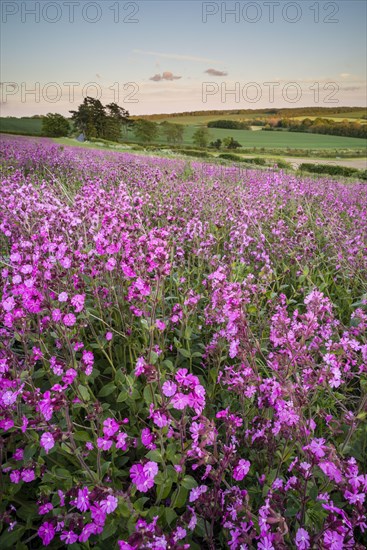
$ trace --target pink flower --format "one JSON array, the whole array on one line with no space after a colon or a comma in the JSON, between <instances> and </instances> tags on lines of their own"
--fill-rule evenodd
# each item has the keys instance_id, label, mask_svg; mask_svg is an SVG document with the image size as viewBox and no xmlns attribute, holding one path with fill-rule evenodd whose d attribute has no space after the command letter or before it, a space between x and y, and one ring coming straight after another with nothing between
<instances>
[{"instance_id":1,"label":"pink flower","mask_svg":"<svg viewBox=\"0 0 367 550\"><path fill-rule=\"evenodd\" d=\"M83 294L79 294L74 296L71 298L71 303L74 307L76 312L78 313L82 311L84 307L85 299L85 295Z\"/></svg>"},{"instance_id":2,"label":"pink flower","mask_svg":"<svg viewBox=\"0 0 367 550\"><path fill-rule=\"evenodd\" d=\"M44 546L48 546L55 536L55 530L52 524L48 522L44 522L40 527L38 530L38 534L41 539L42 539L42 543Z\"/></svg>"},{"instance_id":3,"label":"pink flower","mask_svg":"<svg viewBox=\"0 0 367 550\"><path fill-rule=\"evenodd\" d=\"M119 425L117 421L115 419L111 418L107 418L103 423L103 431L104 435L108 437L112 437L119 429Z\"/></svg>"},{"instance_id":4,"label":"pink flower","mask_svg":"<svg viewBox=\"0 0 367 550\"><path fill-rule=\"evenodd\" d=\"M174 542L176 542L185 538L187 533L185 529L179 526L176 529L176 530L173 537Z\"/></svg>"},{"instance_id":5,"label":"pink flower","mask_svg":"<svg viewBox=\"0 0 367 550\"><path fill-rule=\"evenodd\" d=\"M10 296L2 302L3 309L7 312L9 312L13 310L16 304L14 298L11 296Z\"/></svg>"},{"instance_id":6,"label":"pink flower","mask_svg":"<svg viewBox=\"0 0 367 550\"><path fill-rule=\"evenodd\" d=\"M329 529L324 534L323 540L325 545L328 550L343 550L344 546L344 537L337 532Z\"/></svg>"},{"instance_id":7,"label":"pink flower","mask_svg":"<svg viewBox=\"0 0 367 550\"><path fill-rule=\"evenodd\" d=\"M97 441L97 447L105 451L109 450L111 447L113 443L113 441L102 438L98 438Z\"/></svg>"},{"instance_id":8,"label":"pink flower","mask_svg":"<svg viewBox=\"0 0 367 550\"><path fill-rule=\"evenodd\" d=\"M25 482L30 482L34 480L35 478L35 474L34 470L30 469L24 469L21 473L21 479Z\"/></svg>"},{"instance_id":9,"label":"pink flower","mask_svg":"<svg viewBox=\"0 0 367 550\"><path fill-rule=\"evenodd\" d=\"M134 465L130 470L130 476L133 482L137 487L138 491L146 492L154 486L154 478L158 471L158 465L154 462L150 461L143 466L139 464Z\"/></svg>"},{"instance_id":10,"label":"pink flower","mask_svg":"<svg viewBox=\"0 0 367 550\"><path fill-rule=\"evenodd\" d=\"M250 468L250 462L246 460L242 459L240 459L237 465L234 469L233 474L234 479L238 481L241 481L247 474Z\"/></svg>"},{"instance_id":11,"label":"pink flower","mask_svg":"<svg viewBox=\"0 0 367 550\"><path fill-rule=\"evenodd\" d=\"M106 270L109 271L113 271L117 263L115 258L109 258L106 263L105 266Z\"/></svg>"},{"instance_id":12,"label":"pink flower","mask_svg":"<svg viewBox=\"0 0 367 550\"><path fill-rule=\"evenodd\" d=\"M53 509L53 505L50 503L45 503L47 504L40 505L39 510L39 514L42 515L46 514Z\"/></svg>"},{"instance_id":13,"label":"pink flower","mask_svg":"<svg viewBox=\"0 0 367 550\"><path fill-rule=\"evenodd\" d=\"M324 449L326 448L324 444L325 443L325 439L321 438L314 438L309 445L304 448L307 449L317 458L321 458L326 455Z\"/></svg>"},{"instance_id":14,"label":"pink flower","mask_svg":"<svg viewBox=\"0 0 367 550\"><path fill-rule=\"evenodd\" d=\"M89 523L84 526L84 527L80 535L79 536L79 542L87 542L87 541L91 535L96 534L97 530L97 526L93 523Z\"/></svg>"},{"instance_id":15,"label":"pink flower","mask_svg":"<svg viewBox=\"0 0 367 550\"><path fill-rule=\"evenodd\" d=\"M63 321L64 325L68 327L70 327L74 326L76 322L76 318L74 314L70 313L65 315L64 314Z\"/></svg>"},{"instance_id":16,"label":"pink flower","mask_svg":"<svg viewBox=\"0 0 367 550\"><path fill-rule=\"evenodd\" d=\"M62 316L61 310L56 308L52 312L52 317L53 321L58 322L61 320Z\"/></svg>"},{"instance_id":17,"label":"pink flower","mask_svg":"<svg viewBox=\"0 0 367 550\"><path fill-rule=\"evenodd\" d=\"M141 440L143 445L149 449L153 449L157 447L154 443L154 436L151 432L149 428L144 428L141 433Z\"/></svg>"},{"instance_id":18,"label":"pink flower","mask_svg":"<svg viewBox=\"0 0 367 550\"><path fill-rule=\"evenodd\" d=\"M73 384L72 383L77 376L77 373L75 369L71 368L69 369L68 369L62 379L63 383L67 385Z\"/></svg>"},{"instance_id":19,"label":"pink flower","mask_svg":"<svg viewBox=\"0 0 367 550\"><path fill-rule=\"evenodd\" d=\"M107 332L105 336L105 337L107 341L111 341L113 337L113 336L112 332Z\"/></svg>"},{"instance_id":20,"label":"pink flower","mask_svg":"<svg viewBox=\"0 0 367 550\"><path fill-rule=\"evenodd\" d=\"M173 382L167 381L163 384L162 388L163 394L168 397L169 397L173 396L176 392L177 388L177 385Z\"/></svg>"},{"instance_id":21,"label":"pink flower","mask_svg":"<svg viewBox=\"0 0 367 550\"><path fill-rule=\"evenodd\" d=\"M76 502L76 506L80 511L84 512L88 510L90 505L89 502L89 491L87 487L78 490L78 494Z\"/></svg>"},{"instance_id":22,"label":"pink flower","mask_svg":"<svg viewBox=\"0 0 367 550\"><path fill-rule=\"evenodd\" d=\"M197 500L201 495L207 492L208 488L206 485L202 485L195 488L191 489L189 497L189 502L193 502Z\"/></svg>"},{"instance_id":23,"label":"pink flower","mask_svg":"<svg viewBox=\"0 0 367 550\"><path fill-rule=\"evenodd\" d=\"M0 420L0 428L1 428L5 431L9 430L9 429L13 428L14 424L14 422L12 419L8 418L6 419L4 419Z\"/></svg>"},{"instance_id":24,"label":"pink flower","mask_svg":"<svg viewBox=\"0 0 367 550\"><path fill-rule=\"evenodd\" d=\"M91 351L83 350L82 355L82 359L83 363L87 366L91 366L92 367L94 363L94 356L92 352Z\"/></svg>"},{"instance_id":25,"label":"pink flower","mask_svg":"<svg viewBox=\"0 0 367 550\"><path fill-rule=\"evenodd\" d=\"M153 417L153 421L158 427L162 428L168 424L169 422L167 416L159 411L155 411L152 416Z\"/></svg>"},{"instance_id":26,"label":"pink flower","mask_svg":"<svg viewBox=\"0 0 367 550\"><path fill-rule=\"evenodd\" d=\"M157 320L156 323L156 325L159 330L164 331L166 327L166 325L163 321L159 320Z\"/></svg>"},{"instance_id":27,"label":"pink flower","mask_svg":"<svg viewBox=\"0 0 367 550\"><path fill-rule=\"evenodd\" d=\"M299 528L297 532L295 541L296 543L297 550L308 550L310 547L310 538L308 533L305 529L301 528Z\"/></svg>"},{"instance_id":28,"label":"pink flower","mask_svg":"<svg viewBox=\"0 0 367 550\"><path fill-rule=\"evenodd\" d=\"M105 499L100 502L101 511L102 510L105 514L109 514L111 513L117 508L118 504L118 500L115 496L110 495Z\"/></svg>"},{"instance_id":29,"label":"pink flower","mask_svg":"<svg viewBox=\"0 0 367 550\"><path fill-rule=\"evenodd\" d=\"M344 493L344 497L347 499L350 504L360 504L362 505L364 501L366 496L365 493L356 493L358 492L353 493L347 490Z\"/></svg>"},{"instance_id":30,"label":"pink flower","mask_svg":"<svg viewBox=\"0 0 367 550\"><path fill-rule=\"evenodd\" d=\"M76 542L78 539L78 535L74 532L71 530L67 531L63 531L60 537L60 540L63 540L66 545L72 544Z\"/></svg>"},{"instance_id":31,"label":"pink flower","mask_svg":"<svg viewBox=\"0 0 367 550\"><path fill-rule=\"evenodd\" d=\"M171 399L171 403L174 408L178 410L182 410L187 406L189 405L189 396L180 392L176 394L175 394L173 398Z\"/></svg>"},{"instance_id":32,"label":"pink flower","mask_svg":"<svg viewBox=\"0 0 367 550\"><path fill-rule=\"evenodd\" d=\"M136 550L136 546L132 546L126 542L124 541L119 541L118 540L119 550Z\"/></svg>"},{"instance_id":33,"label":"pink flower","mask_svg":"<svg viewBox=\"0 0 367 550\"><path fill-rule=\"evenodd\" d=\"M152 479L157 475L158 471L158 466L156 462L150 461L144 465L144 472L146 476Z\"/></svg>"},{"instance_id":34,"label":"pink flower","mask_svg":"<svg viewBox=\"0 0 367 550\"><path fill-rule=\"evenodd\" d=\"M270 536L264 536L266 537L262 538L257 547L258 549L259 550L275 550L275 547L274 547L270 538Z\"/></svg>"},{"instance_id":35,"label":"pink flower","mask_svg":"<svg viewBox=\"0 0 367 550\"><path fill-rule=\"evenodd\" d=\"M146 363L144 358L143 357L139 357L137 361L134 373L137 377L144 373Z\"/></svg>"},{"instance_id":36,"label":"pink flower","mask_svg":"<svg viewBox=\"0 0 367 550\"><path fill-rule=\"evenodd\" d=\"M116 440L116 448L121 449L124 451L127 450L128 446L127 441L128 437L129 436L125 433L122 432L118 434Z\"/></svg>"},{"instance_id":37,"label":"pink flower","mask_svg":"<svg viewBox=\"0 0 367 550\"><path fill-rule=\"evenodd\" d=\"M18 461L23 460L24 454L24 450L20 448L19 448L14 452L13 457L14 459Z\"/></svg>"},{"instance_id":38,"label":"pink flower","mask_svg":"<svg viewBox=\"0 0 367 550\"><path fill-rule=\"evenodd\" d=\"M95 505L91 506L90 511L91 509L91 516L93 520L98 526L102 526L105 524L106 518L106 514L101 508L98 503Z\"/></svg>"},{"instance_id":39,"label":"pink flower","mask_svg":"<svg viewBox=\"0 0 367 550\"><path fill-rule=\"evenodd\" d=\"M10 479L12 483L16 484L20 482L21 474L19 470L13 470L10 474Z\"/></svg>"},{"instance_id":40,"label":"pink flower","mask_svg":"<svg viewBox=\"0 0 367 550\"><path fill-rule=\"evenodd\" d=\"M65 292L63 292L59 294L58 299L59 302L66 302L68 299L68 294Z\"/></svg>"},{"instance_id":41,"label":"pink flower","mask_svg":"<svg viewBox=\"0 0 367 550\"><path fill-rule=\"evenodd\" d=\"M54 447L55 443L55 441L53 435L49 432L45 432L41 437L40 441L40 445L45 449L46 454Z\"/></svg>"},{"instance_id":42,"label":"pink flower","mask_svg":"<svg viewBox=\"0 0 367 550\"><path fill-rule=\"evenodd\" d=\"M51 419L53 412L53 407L51 401L51 395L49 391L48 391L44 393L43 397L44 398L39 401L39 409L44 417L47 422Z\"/></svg>"}]
</instances>

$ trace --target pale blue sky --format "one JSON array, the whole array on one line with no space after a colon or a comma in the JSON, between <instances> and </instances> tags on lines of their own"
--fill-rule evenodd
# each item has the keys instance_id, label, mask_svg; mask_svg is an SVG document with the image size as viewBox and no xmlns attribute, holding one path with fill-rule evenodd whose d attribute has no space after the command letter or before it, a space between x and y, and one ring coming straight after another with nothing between
<instances>
[{"instance_id":1,"label":"pale blue sky","mask_svg":"<svg viewBox=\"0 0 367 550\"><path fill-rule=\"evenodd\" d=\"M80 102L83 88L90 82L97 82L103 103L115 100L135 114L221 108L252 108L269 106L271 98L267 82L275 83L274 106L315 105L315 89L319 87L319 105L336 105L326 102L330 96L341 105L366 105L366 2L362 0L316 1L300 0L296 2L284 1L203 2L196 0L153 0L126 2L120 0L86 1L42 0L38 1L2 0L1 49L2 115L24 115L57 111L65 114ZM74 103L70 102L68 82L76 82ZM38 81L37 96L24 92L35 87ZM133 91L136 102L128 103L128 93ZM124 90L123 85L129 82L136 83ZM69 20L74 3L74 21ZM46 86L49 82L55 82L58 88ZM212 91L203 102L203 92ZM60 97L54 102L45 100L54 98L58 93ZM205 73L209 69L214 69L214 74ZM236 15L227 13L235 8ZM247 87L253 81L257 87ZM272 9L275 20L270 21ZM258 102L252 101L257 93ZM237 93L225 93L232 89ZM290 82L297 83L297 89Z\"/></svg>"}]
</instances>

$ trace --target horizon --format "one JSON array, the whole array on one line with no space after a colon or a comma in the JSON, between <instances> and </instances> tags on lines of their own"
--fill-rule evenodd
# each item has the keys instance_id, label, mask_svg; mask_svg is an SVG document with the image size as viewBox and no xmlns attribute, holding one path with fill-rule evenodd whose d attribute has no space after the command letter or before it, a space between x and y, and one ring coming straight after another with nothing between
<instances>
[{"instance_id":1,"label":"horizon","mask_svg":"<svg viewBox=\"0 0 367 550\"><path fill-rule=\"evenodd\" d=\"M31 116L57 112L66 115L80 104L86 95L97 97L105 104L114 101L136 116L198 111L308 107L366 106L366 37L364 29L367 4L356 0L289 2L285 0L232 2L168 1L161 0L128 2L108 0L96 2L45 2L8 0L1 3L1 116Z\"/></svg>"},{"instance_id":2,"label":"horizon","mask_svg":"<svg viewBox=\"0 0 367 550\"><path fill-rule=\"evenodd\" d=\"M199 112L211 114L220 113L228 113L229 115L233 111L246 110L244 109L225 109L221 110L207 109L209 110L195 111L186 111L167 113L150 113L152 114L143 113L139 115L133 115L129 114L130 118L143 117L162 117L171 115L175 115L173 118L186 115L189 116ZM319 107L312 105L308 105L301 107L289 108L290 109L295 110L313 109L317 112L317 109L330 109L330 111L334 111L337 109L344 109L367 110L367 105L363 106L349 105L343 105L335 107ZM275 106L271 106L260 109L246 109L252 112L262 111L258 113L260 115L264 112L271 110L281 111L287 109L288 107L283 108ZM11 115L1 116L0 118L28 118L43 117L47 114L34 113L34 114L19 117L15 115ZM66 118L71 120L72 117L64 116ZM308 116L315 116L311 114ZM275 116L278 113L274 113ZM341 122L344 119L340 119ZM306 119L307 115L305 115Z\"/></svg>"}]
</instances>

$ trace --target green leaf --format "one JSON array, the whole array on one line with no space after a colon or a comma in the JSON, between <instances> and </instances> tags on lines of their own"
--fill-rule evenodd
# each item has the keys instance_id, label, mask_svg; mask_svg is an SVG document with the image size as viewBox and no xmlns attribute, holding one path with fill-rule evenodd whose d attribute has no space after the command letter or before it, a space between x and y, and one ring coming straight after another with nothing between
<instances>
[{"instance_id":1,"label":"green leaf","mask_svg":"<svg viewBox=\"0 0 367 550\"><path fill-rule=\"evenodd\" d=\"M115 382L110 382L110 383L103 387L98 394L99 397L105 397L111 394L116 390L116 385L113 383Z\"/></svg>"},{"instance_id":2,"label":"green leaf","mask_svg":"<svg viewBox=\"0 0 367 550\"><path fill-rule=\"evenodd\" d=\"M80 384L78 385L78 389L81 395L83 400L85 401L89 401L90 399L90 395L88 389L84 386Z\"/></svg>"},{"instance_id":3,"label":"green leaf","mask_svg":"<svg viewBox=\"0 0 367 550\"><path fill-rule=\"evenodd\" d=\"M106 461L105 463L104 461L101 467L101 473L103 477L107 472L111 464L111 462Z\"/></svg>"},{"instance_id":4,"label":"green leaf","mask_svg":"<svg viewBox=\"0 0 367 550\"><path fill-rule=\"evenodd\" d=\"M179 355L180 353L183 357L187 358L191 358L191 353L187 350L184 348L180 348L178 349Z\"/></svg>"},{"instance_id":5,"label":"green leaf","mask_svg":"<svg viewBox=\"0 0 367 550\"><path fill-rule=\"evenodd\" d=\"M181 485L187 489L190 490L195 487L197 486L197 484L196 480L192 477L188 475L186 475L181 482Z\"/></svg>"},{"instance_id":6,"label":"green leaf","mask_svg":"<svg viewBox=\"0 0 367 550\"><path fill-rule=\"evenodd\" d=\"M128 518L131 514L130 510L126 502L124 501L120 501L118 506L118 510L122 517Z\"/></svg>"},{"instance_id":7,"label":"green leaf","mask_svg":"<svg viewBox=\"0 0 367 550\"><path fill-rule=\"evenodd\" d=\"M116 532L117 528L117 526L116 524L112 519L111 523L108 524L107 527L105 527L101 536L101 540L105 540L110 537Z\"/></svg>"},{"instance_id":8,"label":"green leaf","mask_svg":"<svg viewBox=\"0 0 367 550\"><path fill-rule=\"evenodd\" d=\"M117 398L117 401L118 403L126 401L126 400L128 397L128 393L126 389L123 389L120 393Z\"/></svg>"},{"instance_id":9,"label":"green leaf","mask_svg":"<svg viewBox=\"0 0 367 550\"><path fill-rule=\"evenodd\" d=\"M91 439L89 435L86 431L78 431L74 433L74 439L77 441L87 442Z\"/></svg>"},{"instance_id":10,"label":"green leaf","mask_svg":"<svg viewBox=\"0 0 367 550\"><path fill-rule=\"evenodd\" d=\"M161 452L156 449L148 452L146 456L149 460L159 463L163 462L163 458L162 457Z\"/></svg>"},{"instance_id":11,"label":"green leaf","mask_svg":"<svg viewBox=\"0 0 367 550\"><path fill-rule=\"evenodd\" d=\"M169 443L166 449L166 455L168 460L173 461L175 455L177 450L177 446L176 442L173 442Z\"/></svg>"},{"instance_id":12,"label":"green leaf","mask_svg":"<svg viewBox=\"0 0 367 550\"><path fill-rule=\"evenodd\" d=\"M172 361L168 359L167 359L163 361L162 366L166 367L171 371L175 370L174 369L174 365Z\"/></svg>"},{"instance_id":13,"label":"green leaf","mask_svg":"<svg viewBox=\"0 0 367 550\"><path fill-rule=\"evenodd\" d=\"M125 375L121 368L116 372L115 377L115 382L124 382L125 379Z\"/></svg>"},{"instance_id":14,"label":"green leaf","mask_svg":"<svg viewBox=\"0 0 367 550\"><path fill-rule=\"evenodd\" d=\"M154 400L152 394L152 390L150 385L147 385L144 389L143 394L144 400L147 405L150 405Z\"/></svg>"},{"instance_id":15,"label":"green leaf","mask_svg":"<svg viewBox=\"0 0 367 550\"><path fill-rule=\"evenodd\" d=\"M150 363L153 365L155 365L157 362L159 356L158 355L156 352L152 351L150 354Z\"/></svg>"},{"instance_id":16,"label":"green leaf","mask_svg":"<svg viewBox=\"0 0 367 550\"><path fill-rule=\"evenodd\" d=\"M0 548L6 550L4 549L12 548L21 538L25 530L24 527L18 527L20 528L16 528L12 531L4 530L0 537Z\"/></svg>"},{"instance_id":17,"label":"green leaf","mask_svg":"<svg viewBox=\"0 0 367 550\"><path fill-rule=\"evenodd\" d=\"M172 508L166 508L165 511L165 518L167 522L168 526L169 525L177 518L177 514L175 512Z\"/></svg>"},{"instance_id":18,"label":"green leaf","mask_svg":"<svg viewBox=\"0 0 367 550\"><path fill-rule=\"evenodd\" d=\"M172 498L172 506L175 508L180 508L184 506L186 502L188 494L188 490L184 487L181 486L174 494Z\"/></svg>"},{"instance_id":19,"label":"green leaf","mask_svg":"<svg viewBox=\"0 0 367 550\"><path fill-rule=\"evenodd\" d=\"M143 512L144 508L144 504L148 501L149 501L149 498L145 497L142 497L135 501L134 506L135 510L136 510L139 512Z\"/></svg>"}]
</instances>

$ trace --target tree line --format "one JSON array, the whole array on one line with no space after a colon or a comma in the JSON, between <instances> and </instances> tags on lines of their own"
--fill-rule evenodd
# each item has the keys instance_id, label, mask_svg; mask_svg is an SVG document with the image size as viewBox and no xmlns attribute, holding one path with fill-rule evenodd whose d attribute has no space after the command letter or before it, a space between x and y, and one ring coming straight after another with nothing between
<instances>
[{"instance_id":1,"label":"tree line","mask_svg":"<svg viewBox=\"0 0 367 550\"><path fill-rule=\"evenodd\" d=\"M341 136L346 137L367 138L367 124L361 124L357 122L352 122L343 120L340 122L325 118L318 118L314 119L306 118L300 121L287 118L282 118L275 121L269 121L268 126L263 129L276 128L283 128L293 132L302 132Z\"/></svg>"}]
</instances>

